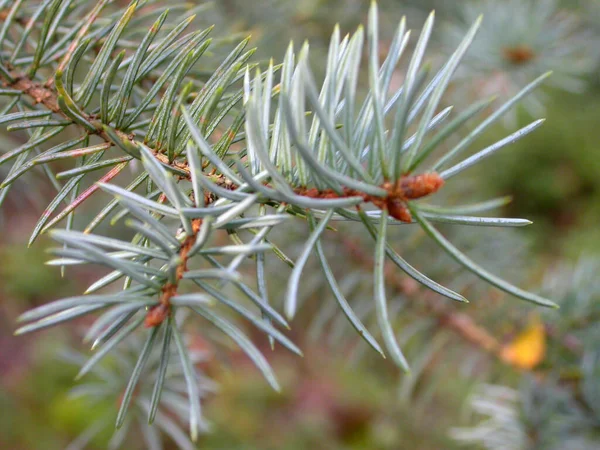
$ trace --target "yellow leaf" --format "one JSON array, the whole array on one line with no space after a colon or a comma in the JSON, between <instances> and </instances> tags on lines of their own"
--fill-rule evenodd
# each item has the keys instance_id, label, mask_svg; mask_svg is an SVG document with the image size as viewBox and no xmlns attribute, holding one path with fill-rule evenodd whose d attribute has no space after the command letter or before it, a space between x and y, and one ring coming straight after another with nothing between
<instances>
[{"instance_id":1,"label":"yellow leaf","mask_svg":"<svg viewBox=\"0 0 600 450\"><path fill-rule=\"evenodd\" d=\"M538 365L544 359L546 351L546 337L544 325L537 315L531 318L526 328L509 343L502 348L500 355L503 361L514 366L525 369L531 369Z\"/></svg>"}]
</instances>

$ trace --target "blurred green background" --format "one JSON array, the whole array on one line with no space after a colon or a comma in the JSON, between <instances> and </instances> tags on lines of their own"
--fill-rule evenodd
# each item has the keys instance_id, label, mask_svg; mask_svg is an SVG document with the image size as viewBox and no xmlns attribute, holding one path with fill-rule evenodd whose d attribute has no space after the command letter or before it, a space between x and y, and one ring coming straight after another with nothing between
<instances>
[{"instance_id":1,"label":"blurred green background","mask_svg":"<svg viewBox=\"0 0 600 450\"><path fill-rule=\"evenodd\" d=\"M266 342L257 341L266 350L284 389L282 395L273 392L245 357L233 350L229 355L214 355L201 366L219 385L219 391L204 401L205 414L213 423L212 432L201 438L198 449L443 449L466 448L451 440L448 429L473 422L464 401L479 381L517 385L522 374L456 334L445 332L445 323L439 317L427 326L431 332L408 345L408 354L418 367L420 352L438 344L445 349L416 375L401 375L389 364L364 351L351 332L332 321L322 332L309 311L297 320L292 336L305 351L305 359L294 358L277 348L271 353ZM545 126L470 172L466 183L452 188L455 201L467 190L481 199L507 195L514 200L501 211L505 216L530 218L535 224L518 232L490 231L462 238L471 248L481 252L480 262L535 291L540 286L542 274L559 261L574 261L582 255L600 255L600 80L596 54L600 15L596 1L565 1L563 6L575 14L580 50L589 49L590 70L580 76L586 86L581 93L569 93L559 89L545 89ZM97 416L109 408L116 414L116 399L106 399L106 405L93 405L67 398L77 368L58 362L58 350L68 344L80 349L77 327L52 330L25 337L14 338L15 318L28 308L64 296L77 294L97 273L95 269L69 270L64 278L57 269L44 266L46 240L24 251L28 234L42 209L44 189L23 187L12 192L2 214L0 241L0 449L15 450L62 450ZM252 34L260 58L281 58L289 40L311 42L314 66L323 61L332 29L337 22L345 32L366 21L368 0L219 0L201 20L216 23L225 30ZM459 310L475 319L499 341L507 343L526 326L529 309L468 278L461 282L481 300ZM429 9L436 8L439 25L431 53L434 63L443 50L445 25L461 23L459 10L468 3L460 0L381 0L383 35L389 37L403 13L412 27L420 27ZM422 266L431 264L447 280L463 280L464 275L429 246L417 247L420 237L402 232L399 241L406 244ZM340 251L333 240L331 251L340 253L335 271L364 270L359 252ZM506 123L491 129L481 141L489 143L507 134ZM528 111L518 110L509 131L532 121ZM371 248L368 240L349 229L343 231L358 247ZM278 267L273 269L272 298L283 295L284 283L278 283ZM398 324L409 327L412 318L427 315L415 305ZM111 432L109 427L88 448L104 449ZM305 300L317 304L330 294L316 288ZM133 435L123 449L144 448ZM476 10L484 3L473 1L467 6ZM10 145L12 137L2 136L2 145ZM307 231L298 228L298 238ZM452 304L447 310L458 311Z\"/></svg>"}]
</instances>

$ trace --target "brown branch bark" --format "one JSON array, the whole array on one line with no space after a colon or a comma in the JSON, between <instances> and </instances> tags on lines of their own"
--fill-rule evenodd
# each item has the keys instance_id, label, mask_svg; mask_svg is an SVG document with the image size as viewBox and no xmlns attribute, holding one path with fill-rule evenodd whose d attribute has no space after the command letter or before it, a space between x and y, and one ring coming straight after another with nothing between
<instances>
[{"instance_id":1,"label":"brown branch bark","mask_svg":"<svg viewBox=\"0 0 600 450\"><path fill-rule=\"evenodd\" d=\"M201 218L192 221L193 234L188 236L181 245L179 252L180 262L176 269L175 282L169 282L162 287L160 298L160 303L149 310L146 316L145 323L145 327L154 327L159 325L170 315L171 307L171 298L177 295L179 283L187 270L187 265L189 257L189 253L194 244L202 222Z\"/></svg>"}]
</instances>

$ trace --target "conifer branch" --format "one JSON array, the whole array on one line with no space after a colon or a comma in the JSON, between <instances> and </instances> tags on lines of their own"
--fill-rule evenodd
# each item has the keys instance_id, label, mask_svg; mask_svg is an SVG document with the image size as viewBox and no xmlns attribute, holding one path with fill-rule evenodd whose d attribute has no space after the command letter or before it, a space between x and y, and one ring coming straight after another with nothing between
<instances>
[{"instance_id":1,"label":"conifer branch","mask_svg":"<svg viewBox=\"0 0 600 450\"><path fill-rule=\"evenodd\" d=\"M324 79L318 83L309 64L308 43L297 52L291 44L280 66L271 61L265 70L251 60L255 49L247 49L248 39L240 41L211 71L199 62L219 40L209 38L212 28L185 32L194 15L171 23L166 12L142 15L135 0L125 9L107 13L101 0L86 13L83 4L73 10L65 0L54 0L24 6L15 3L6 20L27 13L32 19L29 38L36 45L1 45L13 35L0 35L0 67L1 95L9 101L0 118L10 131L27 130L30 140L0 156L0 164L12 164L1 186L0 202L18 178L41 166L59 190L35 226L30 243L46 230L59 243L49 264L63 267L97 263L112 270L89 286L84 295L57 300L24 313L17 334L39 330L96 312L102 313L87 333L97 351L80 369L83 376L122 341L137 333L144 336L121 403L116 426L121 427L130 404L137 403L150 419L161 417L158 410L173 340L186 384L191 438L202 429L198 383L191 354L185 343L181 318L187 315L207 322L238 344L276 390L280 387L264 355L222 309L228 309L295 354L303 353L279 328L290 328L279 307L290 320L298 310L304 267L315 249L324 275L344 315L375 350L406 370L408 365L394 334L385 285L400 287L386 260L431 292L462 303L467 299L417 270L396 251L388 236L391 225L420 226L438 247L483 280L519 298L544 306L556 306L550 300L523 290L493 275L463 254L434 225L438 223L465 226L520 227L531 223L525 219L476 216L498 205L494 201L469 206L467 214L422 203L453 178L536 129L544 121L538 120L459 162L455 161L493 124L548 77L541 75L492 113L456 144L445 146L449 138L492 104L488 100L477 103L451 119L453 108L440 108L447 89L482 23L477 19L440 69L431 77L424 59L435 16L428 17L409 62L403 87L390 93L391 80L410 38L402 20L384 61L380 62L377 4L371 3L367 32L362 27L344 38L337 27L332 34ZM380 347L344 298L323 252L324 231L337 221L354 222L373 238L372 278L375 310L385 346ZM494 354L499 344L477 325L436 305L428 312L468 341ZM270 304L263 260L272 254L293 268L283 301ZM270 234L292 218L306 222L310 231L295 262ZM101 190L111 198L82 233L73 229L73 218L82 203ZM134 233L132 240L94 234L94 229L112 213L111 224L123 221ZM148 366L157 371L150 399L133 395ZM362 69L369 79L369 90L363 100L357 94L357 80ZM72 161L74 167L54 175L50 167L54 161ZM102 170L107 171L80 193L81 184ZM151 358L160 332L163 340L157 361ZM122 289L103 294L101 290L122 281ZM77 129L78 138L63 138L65 129ZM126 187L109 183L127 174ZM250 265L251 281L237 270ZM433 153L440 153L438 161L424 169ZM361 68L365 46L369 50L367 67ZM67 230L56 230L57 223L67 218ZM123 170L137 165L138 173ZM53 136L62 142L50 146ZM236 294L222 290L228 284ZM223 244L223 236L234 244Z\"/></svg>"}]
</instances>

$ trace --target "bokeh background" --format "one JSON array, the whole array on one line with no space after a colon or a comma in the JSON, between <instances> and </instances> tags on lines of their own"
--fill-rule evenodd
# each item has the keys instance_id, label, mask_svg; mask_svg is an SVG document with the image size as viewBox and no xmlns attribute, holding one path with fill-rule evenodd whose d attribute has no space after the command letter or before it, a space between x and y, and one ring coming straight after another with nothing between
<instances>
[{"instance_id":1,"label":"bokeh background","mask_svg":"<svg viewBox=\"0 0 600 450\"><path fill-rule=\"evenodd\" d=\"M451 305L424 292L390 268L387 281L393 296L397 327L414 373L402 375L390 364L371 354L336 310L319 270L307 273L302 294L306 305L291 334L306 352L301 360L276 347L272 353L262 336L255 336L280 378L284 393L274 393L247 359L232 347L227 354L215 351L200 330L190 330L196 346L204 352L201 368L219 387L204 400L205 415L213 422L212 432L201 437L198 449L431 449L482 448L476 440L457 441L457 430L475 426L482 420L473 410L473 396L485 384L497 384L520 390L524 384L548 379L566 368L579 367L582 343L575 334L583 326L596 327L598 316L585 315L582 322L563 322L559 312L541 313L484 285L460 270L410 227L400 227L393 239L417 266L472 299L470 306ZM419 28L430 10L435 8L437 24L429 56L435 67L456 41L457 30L465 32L472 18L485 11L481 44L475 44L446 102L463 106L474 98L496 94L502 98L550 68L565 82L543 88L529 108L520 108L481 138L478 148L541 116L548 118L543 127L449 185L444 201L458 203L466 192L475 200L509 195L513 200L499 210L504 216L528 218L535 223L528 228L508 231L492 229L461 234L449 227L445 231L482 265L533 291L548 290L562 299L579 292L592 306L600 301L600 286L583 286L570 268L593 263L600 254L600 10L598 0L532 1L380 0L384 49L403 14L412 28ZM77 294L99 273L93 268L68 271L63 278L58 269L45 266L47 239L25 250L26 242L52 188L41 178L13 188L1 212L0 264L0 448L14 450L64 450L97 416L116 413L117 398L94 404L69 397L77 367L61 360L60 351L64 346L83 351L78 324L17 338L12 336L16 317L26 309L60 297ZM216 32L224 36L252 35L258 58L280 60L290 40L311 42L313 68L322 70L329 38L336 22L347 33L366 21L368 0L216 0L199 19L205 25L217 23ZM371 240L349 225L331 234L327 251L345 290L368 315L371 296ZM282 297L285 287L284 266L271 264L271 297ZM307 232L300 224L285 237L292 255ZM112 432L109 426L85 448L105 449ZM0 146L10 149L24 137L0 132ZM145 448L140 439L131 434L122 449ZM588 448L576 440L569 449ZM590 270L588 278L598 277L598 271Z\"/></svg>"}]
</instances>

